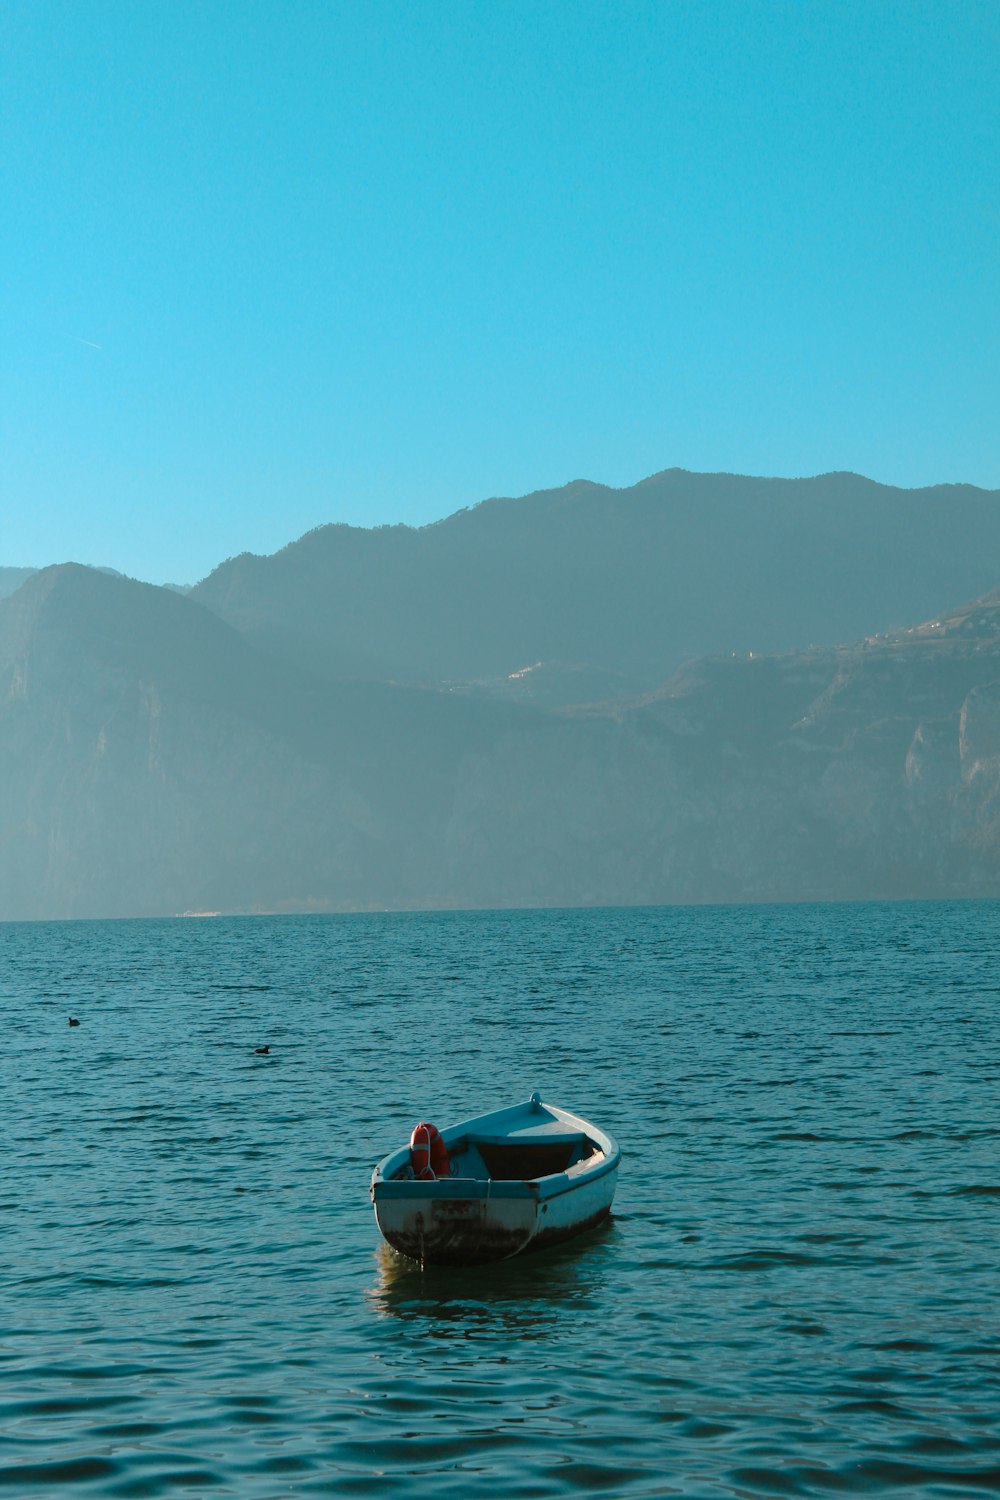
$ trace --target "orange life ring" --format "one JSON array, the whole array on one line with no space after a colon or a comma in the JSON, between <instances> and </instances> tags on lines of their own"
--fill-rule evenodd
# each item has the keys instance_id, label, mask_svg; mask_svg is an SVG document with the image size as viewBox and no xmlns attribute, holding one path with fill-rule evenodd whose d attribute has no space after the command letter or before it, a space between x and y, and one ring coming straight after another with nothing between
<instances>
[{"instance_id":1,"label":"orange life ring","mask_svg":"<svg viewBox=\"0 0 1000 1500\"><path fill-rule=\"evenodd\" d=\"M418 1179L431 1180L449 1175L450 1167L447 1149L439 1132L435 1126L427 1122L420 1122L414 1127L410 1141L410 1160L414 1174Z\"/></svg>"}]
</instances>

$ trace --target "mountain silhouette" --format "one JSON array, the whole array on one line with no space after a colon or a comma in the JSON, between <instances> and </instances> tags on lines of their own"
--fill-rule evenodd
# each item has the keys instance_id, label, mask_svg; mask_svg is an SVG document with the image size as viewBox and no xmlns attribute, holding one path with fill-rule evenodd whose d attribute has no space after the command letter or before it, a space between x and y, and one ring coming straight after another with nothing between
<instances>
[{"instance_id":1,"label":"mountain silhouette","mask_svg":"<svg viewBox=\"0 0 1000 1500\"><path fill-rule=\"evenodd\" d=\"M262 911L1000 895L1000 605L993 496L958 486L906 495L848 476L782 484L670 473L622 494L582 485L523 501L495 501L421 531L321 529L269 559L234 559L188 595L69 563L32 572L0 606L0 919L157 914L191 911ZM845 617L865 623L845 644L809 644L819 620ZM942 591L971 578L964 606L940 607ZM933 611L900 617L907 594L935 600ZM745 639L779 641L781 650L731 644L747 618ZM669 511L675 551L653 542ZM752 564L724 534L724 518L739 530ZM715 519L694 540L696 508Z\"/></svg>"},{"instance_id":2,"label":"mountain silhouette","mask_svg":"<svg viewBox=\"0 0 1000 1500\"><path fill-rule=\"evenodd\" d=\"M198 600L271 653L332 678L348 676L407 682L502 681L537 662L605 674L605 697L653 689L690 657L731 651L771 653L848 640L916 620L995 587L1000 561L1000 494L957 485L910 491L890 488L849 473L789 481L691 473L675 468L620 491L582 481L515 500L494 499L425 528L322 526L269 558L243 555L221 565L192 592Z\"/></svg>"}]
</instances>

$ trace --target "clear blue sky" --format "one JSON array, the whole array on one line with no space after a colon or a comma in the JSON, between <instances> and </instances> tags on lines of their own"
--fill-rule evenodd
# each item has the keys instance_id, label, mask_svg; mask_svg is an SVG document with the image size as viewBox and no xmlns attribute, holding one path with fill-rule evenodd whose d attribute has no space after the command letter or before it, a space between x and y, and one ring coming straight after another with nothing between
<instances>
[{"instance_id":1,"label":"clear blue sky","mask_svg":"<svg viewBox=\"0 0 1000 1500\"><path fill-rule=\"evenodd\" d=\"M0 565L100 562L153 581L193 581L235 551L271 551L323 521L426 523L492 494L516 494L582 477L622 486L667 466L792 476L848 468L903 486L955 480L1000 487L1000 5L994 0L746 0L373 2L366 0L3 0L0 12Z\"/></svg>"}]
</instances>

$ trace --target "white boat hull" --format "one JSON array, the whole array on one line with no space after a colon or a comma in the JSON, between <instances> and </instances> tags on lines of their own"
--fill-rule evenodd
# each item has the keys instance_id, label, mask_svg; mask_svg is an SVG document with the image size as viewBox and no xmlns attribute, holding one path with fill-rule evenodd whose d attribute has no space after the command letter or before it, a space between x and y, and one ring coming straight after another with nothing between
<instances>
[{"instance_id":1,"label":"white boat hull","mask_svg":"<svg viewBox=\"0 0 1000 1500\"><path fill-rule=\"evenodd\" d=\"M560 1243L600 1223L611 1211L621 1154L613 1139L576 1117L535 1102L495 1113L441 1132L446 1145L456 1146L458 1175L420 1182L407 1175L409 1155L406 1148L385 1159L373 1173L371 1193L378 1225L387 1242L401 1253L423 1263L466 1265L495 1261ZM461 1176L462 1149L477 1143L530 1151L557 1139L563 1145L574 1140L589 1154L564 1170L532 1177Z\"/></svg>"}]
</instances>

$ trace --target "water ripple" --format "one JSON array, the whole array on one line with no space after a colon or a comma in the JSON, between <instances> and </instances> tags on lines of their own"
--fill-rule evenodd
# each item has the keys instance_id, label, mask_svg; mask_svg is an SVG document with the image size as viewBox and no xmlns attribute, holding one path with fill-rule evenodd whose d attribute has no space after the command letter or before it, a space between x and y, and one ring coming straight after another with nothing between
<instances>
[{"instance_id":1,"label":"water ripple","mask_svg":"<svg viewBox=\"0 0 1000 1500\"><path fill-rule=\"evenodd\" d=\"M0 926L0 991L6 1024L0 1115L6 1161L0 1203L0 1490L15 1496L333 1495L437 1497L739 1497L851 1493L968 1496L1000 1491L1000 1340L995 1327L998 1100L997 907L961 905L486 913ZM446 1122L536 1088L612 1128L626 1151L614 1218L577 1245L478 1271L421 1270L380 1244L366 1195L370 1165L424 1116Z\"/></svg>"}]
</instances>

